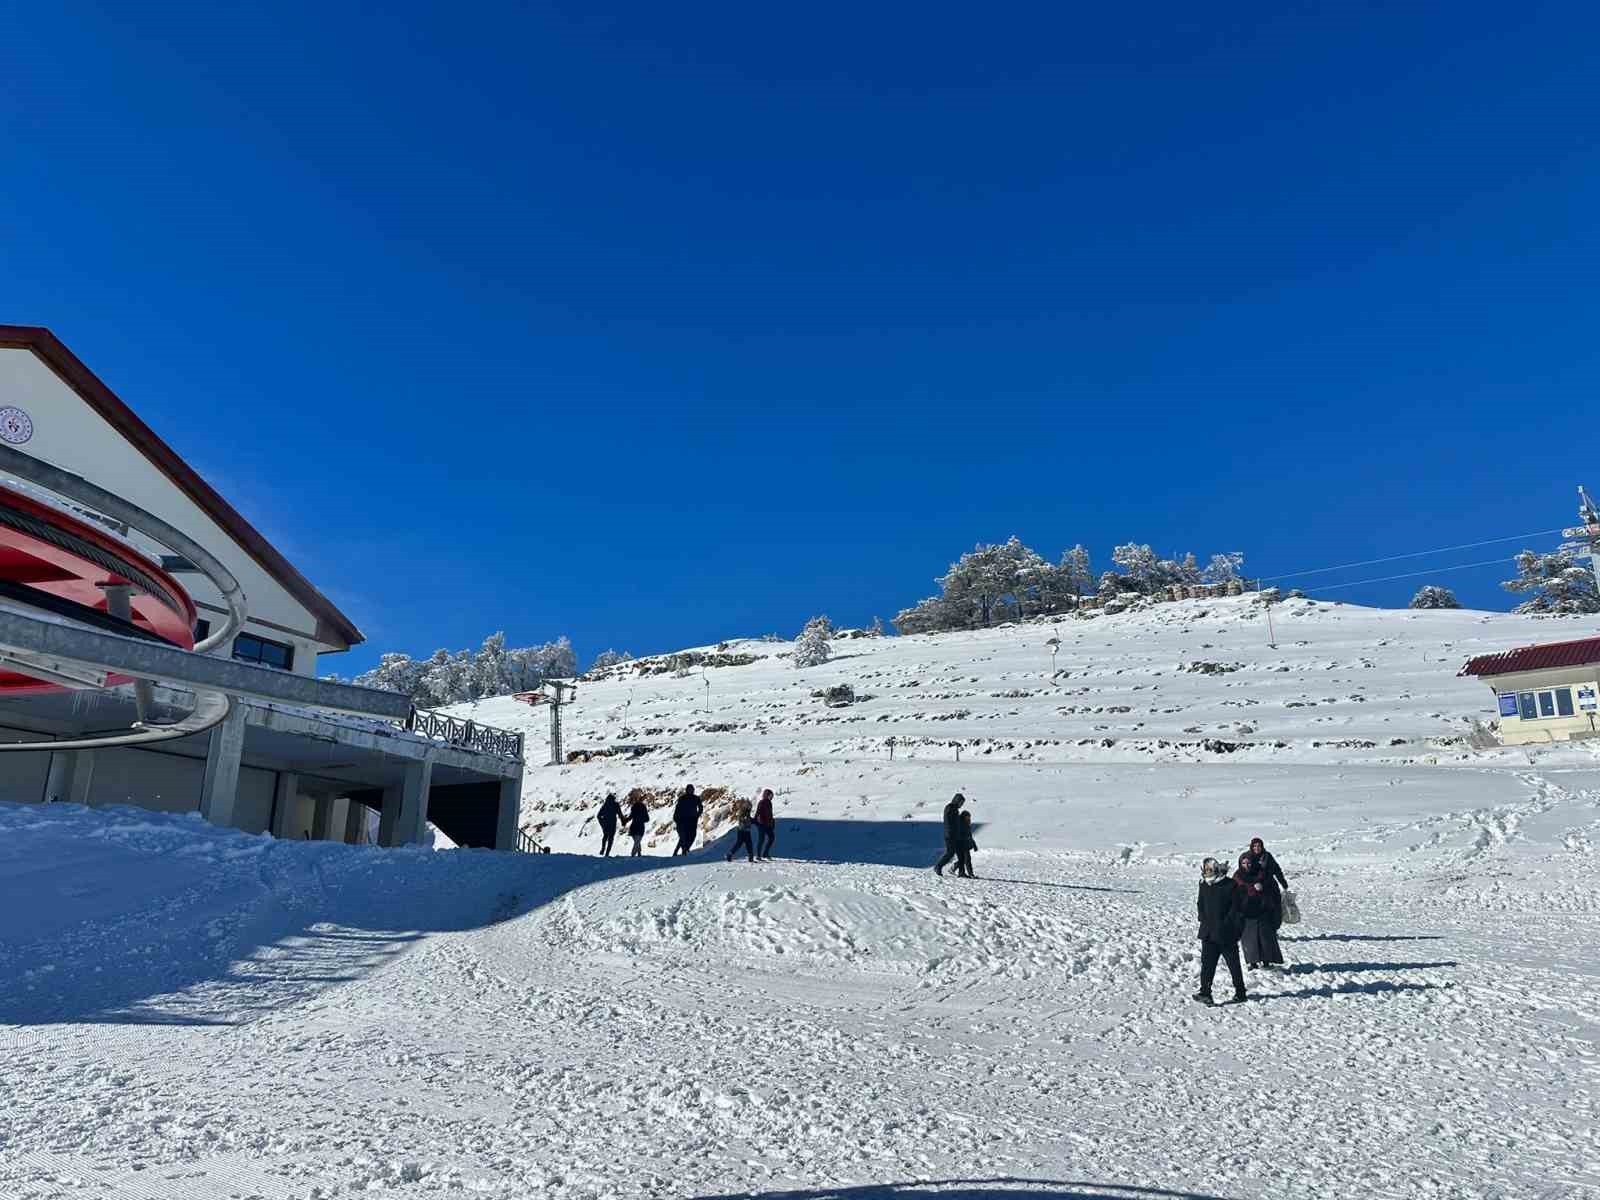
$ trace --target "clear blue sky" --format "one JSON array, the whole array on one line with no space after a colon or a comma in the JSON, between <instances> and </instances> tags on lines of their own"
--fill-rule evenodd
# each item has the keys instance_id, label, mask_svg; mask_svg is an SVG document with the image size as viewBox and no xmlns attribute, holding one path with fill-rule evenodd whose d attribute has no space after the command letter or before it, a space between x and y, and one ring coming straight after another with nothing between
<instances>
[{"instance_id":1,"label":"clear blue sky","mask_svg":"<svg viewBox=\"0 0 1600 1200\"><path fill-rule=\"evenodd\" d=\"M1575 483L1600 487L1591 418L1600 383L1599 15L1590 5L886 5L389 5L267 5L36 5L14 15L1 42L0 320L49 325L363 626L372 641L328 667L358 671L383 650L465 646L502 627L517 644L570 633L583 660L609 645L644 652L798 626L817 611L856 624L919 599L958 551L1015 533L1051 557L1081 539L1103 564L1116 541L1147 541L1164 551L1241 549L1266 574L1562 526L1573 518ZM1467 602L1506 607L1494 569L1440 574ZM1306 581L1329 582L1514 552L1507 545ZM1401 604L1422 579L1328 594Z\"/></svg>"}]
</instances>

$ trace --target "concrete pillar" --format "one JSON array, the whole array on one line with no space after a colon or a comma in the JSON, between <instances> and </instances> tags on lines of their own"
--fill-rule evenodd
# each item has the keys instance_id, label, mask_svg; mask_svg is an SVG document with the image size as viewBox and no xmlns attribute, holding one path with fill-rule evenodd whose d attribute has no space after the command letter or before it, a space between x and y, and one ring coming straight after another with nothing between
<instances>
[{"instance_id":1,"label":"concrete pillar","mask_svg":"<svg viewBox=\"0 0 1600 1200\"><path fill-rule=\"evenodd\" d=\"M401 784L396 789L385 789L384 822L388 823L391 806L398 809L388 839L383 841L384 845L394 846L419 844L424 836L431 780L432 762L425 761L408 763ZM391 792L397 792L398 805L391 805Z\"/></svg>"},{"instance_id":2,"label":"concrete pillar","mask_svg":"<svg viewBox=\"0 0 1600 1200\"><path fill-rule=\"evenodd\" d=\"M349 809L352 803L346 796L331 796L329 800L329 813L325 831L323 835L324 839L342 842L345 838Z\"/></svg>"},{"instance_id":3,"label":"concrete pillar","mask_svg":"<svg viewBox=\"0 0 1600 1200\"><path fill-rule=\"evenodd\" d=\"M227 827L236 827L235 806L240 763L245 735L245 704L234 699L227 717L211 730L203 778L200 811L208 822Z\"/></svg>"},{"instance_id":4,"label":"concrete pillar","mask_svg":"<svg viewBox=\"0 0 1600 1200\"><path fill-rule=\"evenodd\" d=\"M343 840L347 844L361 844L364 840L363 836L366 822L367 806L350 799L345 816Z\"/></svg>"},{"instance_id":5,"label":"concrete pillar","mask_svg":"<svg viewBox=\"0 0 1600 1200\"><path fill-rule=\"evenodd\" d=\"M314 810L311 833L311 839L321 841L328 840L333 826L333 815L336 798L326 793L314 797Z\"/></svg>"},{"instance_id":6,"label":"concrete pillar","mask_svg":"<svg viewBox=\"0 0 1600 1200\"><path fill-rule=\"evenodd\" d=\"M403 789L402 784L394 784L384 787L379 821L378 842L379 846L390 847L396 845L395 831L398 826L402 801Z\"/></svg>"},{"instance_id":7,"label":"concrete pillar","mask_svg":"<svg viewBox=\"0 0 1600 1200\"><path fill-rule=\"evenodd\" d=\"M501 780L497 816L497 822L494 849L515 851L518 847L520 805L522 780L520 776L514 779Z\"/></svg>"},{"instance_id":8,"label":"concrete pillar","mask_svg":"<svg viewBox=\"0 0 1600 1200\"><path fill-rule=\"evenodd\" d=\"M47 802L61 802L88 805L92 787L95 762L95 756L92 750L52 752L49 759L44 797Z\"/></svg>"},{"instance_id":9,"label":"concrete pillar","mask_svg":"<svg viewBox=\"0 0 1600 1200\"><path fill-rule=\"evenodd\" d=\"M280 772L276 779L273 809L270 832L274 838L285 838L288 834L295 814L298 795L298 775L293 772Z\"/></svg>"}]
</instances>

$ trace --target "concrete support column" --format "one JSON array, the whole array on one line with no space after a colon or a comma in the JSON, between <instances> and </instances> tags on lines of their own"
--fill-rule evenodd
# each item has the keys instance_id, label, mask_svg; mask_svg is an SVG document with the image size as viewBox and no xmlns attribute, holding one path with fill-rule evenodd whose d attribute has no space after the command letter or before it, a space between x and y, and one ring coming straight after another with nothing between
<instances>
[{"instance_id":1,"label":"concrete support column","mask_svg":"<svg viewBox=\"0 0 1600 1200\"><path fill-rule=\"evenodd\" d=\"M378 833L378 845L385 847L391 847L398 844L395 839L395 832L398 826L402 801L403 787L400 783L384 787Z\"/></svg>"},{"instance_id":2,"label":"concrete support column","mask_svg":"<svg viewBox=\"0 0 1600 1200\"><path fill-rule=\"evenodd\" d=\"M398 789L398 808L390 839L383 844L396 846L418 844L424 840L428 800L431 784L432 761L411 762L406 766L403 779ZM387 821L391 805L389 791L385 793L384 817Z\"/></svg>"},{"instance_id":3,"label":"concrete support column","mask_svg":"<svg viewBox=\"0 0 1600 1200\"><path fill-rule=\"evenodd\" d=\"M93 751L63 751L50 754L44 797L47 802L63 802L88 805L92 786L95 760Z\"/></svg>"},{"instance_id":4,"label":"concrete support column","mask_svg":"<svg viewBox=\"0 0 1600 1200\"><path fill-rule=\"evenodd\" d=\"M239 770L245 734L245 705L235 699L226 718L211 730L203 778L200 811L208 822L227 827L236 827L235 808Z\"/></svg>"},{"instance_id":5,"label":"concrete support column","mask_svg":"<svg viewBox=\"0 0 1600 1200\"><path fill-rule=\"evenodd\" d=\"M368 809L362 804L350 799L345 817L343 839L346 844L362 844Z\"/></svg>"},{"instance_id":6,"label":"concrete support column","mask_svg":"<svg viewBox=\"0 0 1600 1200\"><path fill-rule=\"evenodd\" d=\"M331 796L329 800L329 809L328 818L323 836L326 840L343 841L347 826L348 812L353 803L346 796Z\"/></svg>"},{"instance_id":7,"label":"concrete support column","mask_svg":"<svg viewBox=\"0 0 1600 1200\"><path fill-rule=\"evenodd\" d=\"M295 814L298 791L298 775L293 772L279 772L276 781L272 819L270 831L274 838L283 838L287 836Z\"/></svg>"},{"instance_id":8,"label":"concrete support column","mask_svg":"<svg viewBox=\"0 0 1600 1200\"><path fill-rule=\"evenodd\" d=\"M515 779L505 779L501 781L500 788L494 849L515 851L518 847L518 837L522 780L520 776Z\"/></svg>"},{"instance_id":9,"label":"concrete support column","mask_svg":"<svg viewBox=\"0 0 1600 1200\"><path fill-rule=\"evenodd\" d=\"M328 840L333 823L333 816L336 797L326 794L314 797L314 810L311 834L312 840L323 841Z\"/></svg>"}]
</instances>

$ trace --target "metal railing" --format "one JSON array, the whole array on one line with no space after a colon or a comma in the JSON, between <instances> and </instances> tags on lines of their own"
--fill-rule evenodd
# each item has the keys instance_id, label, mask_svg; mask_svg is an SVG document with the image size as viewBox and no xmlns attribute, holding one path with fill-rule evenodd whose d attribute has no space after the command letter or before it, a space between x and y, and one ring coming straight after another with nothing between
<instances>
[{"instance_id":1,"label":"metal railing","mask_svg":"<svg viewBox=\"0 0 1600 1200\"><path fill-rule=\"evenodd\" d=\"M519 829L518 848L519 852L536 854L544 852L543 846L528 831Z\"/></svg>"},{"instance_id":2,"label":"metal railing","mask_svg":"<svg viewBox=\"0 0 1600 1200\"><path fill-rule=\"evenodd\" d=\"M402 728L421 736L446 742L451 745L476 752L521 762L524 758L524 734L457 718L437 711L413 707Z\"/></svg>"}]
</instances>

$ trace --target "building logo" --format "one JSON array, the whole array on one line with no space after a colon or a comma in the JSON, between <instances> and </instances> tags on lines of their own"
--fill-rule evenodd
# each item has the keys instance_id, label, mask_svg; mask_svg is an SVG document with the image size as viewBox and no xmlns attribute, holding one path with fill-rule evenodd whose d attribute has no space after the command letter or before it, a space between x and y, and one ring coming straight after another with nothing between
<instances>
[{"instance_id":1,"label":"building logo","mask_svg":"<svg viewBox=\"0 0 1600 1200\"><path fill-rule=\"evenodd\" d=\"M32 420L28 413L22 409L14 406L0 407L0 440L13 445L21 445L27 443L33 435L34 427Z\"/></svg>"}]
</instances>

